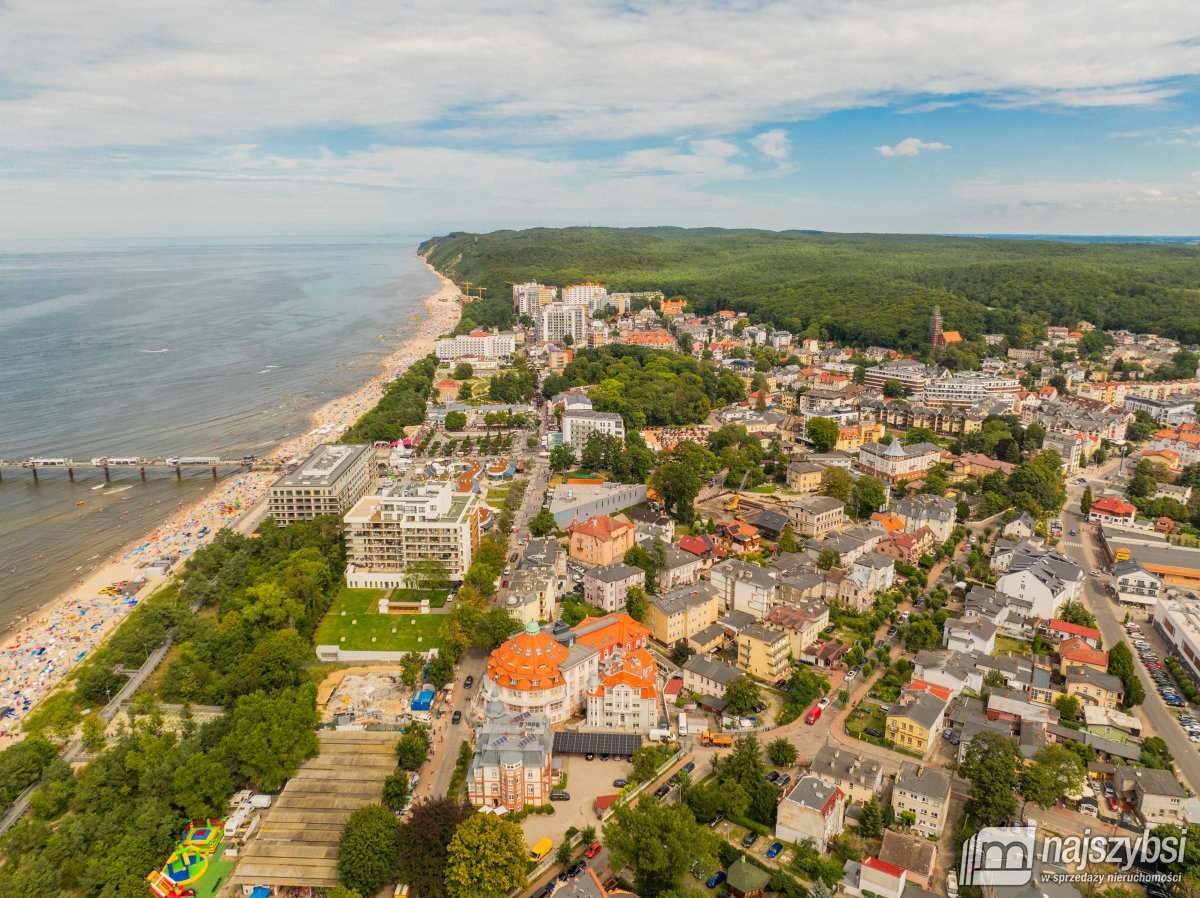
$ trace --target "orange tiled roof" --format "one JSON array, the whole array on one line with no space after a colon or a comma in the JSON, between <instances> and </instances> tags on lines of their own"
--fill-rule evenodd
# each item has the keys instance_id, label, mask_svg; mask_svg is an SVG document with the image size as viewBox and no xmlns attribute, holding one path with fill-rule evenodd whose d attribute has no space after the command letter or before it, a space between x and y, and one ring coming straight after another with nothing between
<instances>
[{"instance_id":1,"label":"orange tiled roof","mask_svg":"<svg viewBox=\"0 0 1200 898\"><path fill-rule=\"evenodd\" d=\"M564 682L560 668L570 650L544 631L528 632L530 628L512 637L491 653L487 666L487 676L500 686L521 691L532 691L561 686Z\"/></svg>"},{"instance_id":2,"label":"orange tiled roof","mask_svg":"<svg viewBox=\"0 0 1200 898\"><path fill-rule=\"evenodd\" d=\"M870 516L870 520L879 523L890 535L904 530L905 525L903 520L898 515L889 512L885 513L876 512Z\"/></svg>"},{"instance_id":3,"label":"orange tiled roof","mask_svg":"<svg viewBox=\"0 0 1200 898\"><path fill-rule=\"evenodd\" d=\"M1078 638L1072 638L1062 642L1059 647L1060 657L1065 660L1090 665L1101 665L1106 666L1108 661L1108 653L1095 649L1082 639Z\"/></svg>"},{"instance_id":4,"label":"orange tiled roof","mask_svg":"<svg viewBox=\"0 0 1200 898\"><path fill-rule=\"evenodd\" d=\"M639 643L644 644L649 637L649 631L625 612L617 612L601 618L589 617L585 618L573 629L576 634L575 641L579 644L595 650L603 655L619 647L627 649Z\"/></svg>"},{"instance_id":5,"label":"orange tiled roof","mask_svg":"<svg viewBox=\"0 0 1200 898\"><path fill-rule=\"evenodd\" d=\"M630 526L627 522L621 521L605 515L600 515L579 523L572 523L568 529L569 533L579 533L603 541L611 541L618 534L624 533Z\"/></svg>"}]
</instances>

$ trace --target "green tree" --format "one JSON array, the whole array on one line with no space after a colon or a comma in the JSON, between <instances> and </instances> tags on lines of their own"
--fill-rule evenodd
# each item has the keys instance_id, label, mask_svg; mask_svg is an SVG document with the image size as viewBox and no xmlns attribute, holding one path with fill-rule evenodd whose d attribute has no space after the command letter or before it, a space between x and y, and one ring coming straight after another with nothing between
<instances>
[{"instance_id":1,"label":"green tree","mask_svg":"<svg viewBox=\"0 0 1200 898\"><path fill-rule=\"evenodd\" d=\"M893 399L902 398L908 395L908 391L899 381L890 378L885 380L882 390L884 397Z\"/></svg>"},{"instance_id":2,"label":"green tree","mask_svg":"<svg viewBox=\"0 0 1200 898\"><path fill-rule=\"evenodd\" d=\"M1080 499L1080 503L1079 507L1082 514L1086 516L1089 512L1094 501L1092 488L1088 484L1084 489Z\"/></svg>"},{"instance_id":3,"label":"green tree","mask_svg":"<svg viewBox=\"0 0 1200 898\"><path fill-rule=\"evenodd\" d=\"M687 807L650 801L620 808L603 828L604 842L608 848L613 870L627 867L632 870L634 891L643 898L654 898L679 893L683 886L686 873L696 863L700 869L710 870L715 868L720 840L709 828L699 825Z\"/></svg>"},{"instance_id":4,"label":"green tree","mask_svg":"<svg viewBox=\"0 0 1200 898\"><path fill-rule=\"evenodd\" d=\"M445 873L446 894L451 898L506 898L510 893L526 888L526 846L521 828L512 821L490 814L474 814L458 825L447 851L447 865Z\"/></svg>"},{"instance_id":5,"label":"green tree","mask_svg":"<svg viewBox=\"0 0 1200 898\"><path fill-rule=\"evenodd\" d=\"M452 378L456 380L466 380L472 377L474 373L472 365L464 361L458 363L453 370Z\"/></svg>"},{"instance_id":6,"label":"green tree","mask_svg":"<svg viewBox=\"0 0 1200 898\"><path fill-rule=\"evenodd\" d=\"M626 593L625 610L633 619L639 622L644 622L649 608L649 604L646 592L643 588L634 586L628 589Z\"/></svg>"},{"instance_id":7,"label":"green tree","mask_svg":"<svg viewBox=\"0 0 1200 898\"><path fill-rule=\"evenodd\" d=\"M1068 600L1061 605L1057 614L1058 619L1081 626L1095 628L1096 624L1095 618L1083 603L1077 600Z\"/></svg>"},{"instance_id":8,"label":"green tree","mask_svg":"<svg viewBox=\"0 0 1200 898\"><path fill-rule=\"evenodd\" d=\"M1173 756L1164 740L1156 735L1143 739L1141 761L1145 766L1157 769L1168 770L1173 770Z\"/></svg>"},{"instance_id":9,"label":"green tree","mask_svg":"<svg viewBox=\"0 0 1200 898\"><path fill-rule=\"evenodd\" d=\"M632 768L630 778L632 782L648 782L654 779L658 769L670 756L670 752L663 746L655 744L645 744L636 749L632 757Z\"/></svg>"},{"instance_id":10,"label":"green tree","mask_svg":"<svg viewBox=\"0 0 1200 898\"><path fill-rule=\"evenodd\" d=\"M1121 680L1124 694L1123 705L1126 709L1134 707L1142 703L1145 699L1145 693L1135 669L1132 653L1126 642L1120 641L1113 645L1109 652L1107 672Z\"/></svg>"},{"instance_id":11,"label":"green tree","mask_svg":"<svg viewBox=\"0 0 1200 898\"><path fill-rule=\"evenodd\" d=\"M677 520L689 524L694 517L694 502L702 487L702 476L700 471L687 461L668 458L655 469L650 476L649 485L660 497L668 513Z\"/></svg>"},{"instance_id":12,"label":"green tree","mask_svg":"<svg viewBox=\"0 0 1200 898\"><path fill-rule=\"evenodd\" d=\"M858 827L860 834L869 838L874 838L882 835L883 823L883 814L876 795L872 795L863 805Z\"/></svg>"},{"instance_id":13,"label":"green tree","mask_svg":"<svg viewBox=\"0 0 1200 898\"><path fill-rule=\"evenodd\" d=\"M418 654L414 652L407 652L401 658L400 664L401 670L401 679L406 688L413 689L420 679L424 666L424 659Z\"/></svg>"},{"instance_id":14,"label":"green tree","mask_svg":"<svg viewBox=\"0 0 1200 898\"><path fill-rule=\"evenodd\" d=\"M733 749L720 763L717 773L718 780L725 789L735 785L742 789L748 798L748 816L760 823L771 826L774 819L777 789L765 779L766 771L759 742L753 735L744 735L736 740Z\"/></svg>"},{"instance_id":15,"label":"green tree","mask_svg":"<svg viewBox=\"0 0 1200 898\"><path fill-rule=\"evenodd\" d=\"M1011 742L1000 734L986 731L975 735L957 772L971 783L966 811L975 826L996 826L1002 820L1012 817L1018 807L1014 794L1017 790L1020 759Z\"/></svg>"},{"instance_id":16,"label":"green tree","mask_svg":"<svg viewBox=\"0 0 1200 898\"><path fill-rule=\"evenodd\" d=\"M430 746L430 736L428 728L420 723L412 723L397 742L396 751L398 764L403 770L413 771L418 769L427 758Z\"/></svg>"},{"instance_id":17,"label":"green tree","mask_svg":"<svg viewBox=\"0 0 1200 898\"><path fill-rule=\"evenodd\" d=\"M396 771L389 775L385 781L382 800L384 805L393 812L399 812L404 808L410 798L409 777L408 772Z\"/></svg>"},{"instance_id":18,"label":"green tree","mask_svg":"<svg viewBox=\"0 0 1200 898\"><path fill-rule=\"evenodd\" d=\"M566 471L573 467L575 463L575 456L570 446L564 445L559 445L552 448L550 453L549 462L551 471L556 472L561 472Z\"/></svg>"},{"instance_id":19,"label":"green tree","mask_svg":"<svg viewBox=\"0 0 1200 898\"><path fill-rule=\"evenodd\" d=\"M396 873L398 880L410 886L412 898L443 898L447 893L445 878L448 848L459 824L477 813L467 802L446 797L435 797L413 804L409 818L400 826L400 847L396 864Z\"/></svg>"},{"instance_id":20,"label":"green tree","mask_svg":"<svg viewBox=\"0 0 1200 898\"><path fill-rule=\"evenodd\" d=\"M466 428L467 420L466 414L460 411L452 411L446 414L444 426L447 431L460 432Z\"/></svg>"},{"instance_id":21,"label":"green tree","mask_svg":"<svg viewBox=\"0 0 1200 898\"><path fill-rule=\"evenodd\" d=\"M486 652L491 652L502 644L512 635L521 629L521 624L502 608L491 608L480 617L475 627L472 641L474 645Z\"/></svg>"},{"instance_id":22,"label":"green tree","mask_svg":"<svg viewBox=\"0 0 1200 898\"><path fill-rule=\"evenodd\" d=\"M770 742L767 747L767 756L773 765L781 767L789 767L797 761L797 750L793 744L783 737L779 737Z\"/></svg>"},{"instance_id":23,"label":"green tree","mask_svg":"<svg viewBox=\"0 0 1200 898\"><path fill-rule=\"evenodd\" d=\"M841 565L841 558L838 552L832 549L826 548L821 550L815 563L816 567L821 570L826 571L830 570Z\"/></svg>"},{"instance_id":24,"label":"green tree","mask_svg":"<svg viewBox=\"0 0 1200 898\"><path fill-rule=\"evenodd\" d=\"M375 895L390 881L394 872L396 855L399 845L399 836L396 819L392 812L381 805L366 805L353 812L342 831L339 842L338 863L339 879L343 885L365 895Z\"/></svg>"},{"instance_id":25,"label":"green tree","mask_svg":"<svg viewBox=\"0 0 1200 898\"><path fill-rule=\"evenodd\" d=\"M923 616L912 621L905 631L904 638L905 644L909 651L914 653L924 650L931 650L937 648L941 642L942 635L936 624L931 619Z\"/></svg>"},{"instance_id":26,"label":"green tree","mask_svg":"<svg viewBox=\"0 0 1200 898\"><path fill-rule=\"evenodd\" d=\"M555 860L563 870L568 869L575 857L575 848L567 838L564 838L559 844L556 851Z\"/></svg>"},{"instance_id":27,"label":"green tree","mask_svg":"<svg viewBox=\"0 0 1200 898\"><path fill-rule=\"evenodd\" d=\"M224 749L239 772L251 779L263 791L275 791L296 772L302 762L316 755L320 749L315 731L318 720L315 685L306 684L269 695L258 691L239 698L228 716L228 725L223 743Z\"/></svg>"},{"instance_id":28,"label":"green tree","mask_svg":"<svg viewBox=\"0 0 1200 898\"><path fill-rule=\"evenodd\" d=\"M801 547L799 542L796 538L792 525L788 522L781 533L778 545L779 551L783 553L795 553L800 551Z\"/></svg>"},{"instance_id":29,"label":"green tree","mask_svg":"<svg viewBox=\"0 0 1200 898\"><path fill-rule=\"evenodd\" d=\"M448 652L441 652L430 661L426 670L427 681L439 690L453 680L455 669L453 660Z\"/></svg>"},{"instance_id":30,"label":"green tree","mask_svg":"<svg viewBox=\"0 0 1200 898\"><path fill-rule=\"evenodd\" d=\"M826 417L817 416L808 419L806 423L806 430L808 438L817 453L826 453L835 448L839 437L839 428L836 422Z\"/></svg>"},{"instance_id":31,"label":"green tree","mask_svg":"<svg viewBox=\"0 0 1200 898\"><path fill-rule=\"evenodd\" d=\"M1054 706L1064 721L1073 721L1077 719L1079 715L1081 707L1079 699L1075 696L1067 695L1063 695L1054 700Z\"/></svg>"},{"instance_id":32,"label":"green tree","mask_svg":"<svg viewBox=\"0 0 1200 898\"><path fill-rule=\"evenodd\" d=\"M1022 768L1020 776L1020 790L1025 799L1033 801L1045 809L1052 806L1064 795L1079 795L1086 778L1086 770L1078 755L1062 745L1050 745L1038 750L1032 764Z\"/></svg>"},{"instance_id":33,"label":"green tree","mask_svg":"<svg viewBox=\"0 0 1200 898\"><path fill-rule=\"evenodd\" d=\"M852 502L857 516L861 519L881 510L887 503L887 491L885 486L875 478L865 475L855 479L852 491Z\"/></svg>"},{"instance_id":34,"label":"green tree","mask_svg":"<svg viewBox=\"0 0 1200 898\"><path fill-rule=\"evenodd\" d=\"M529 522L528 527L532 536L539 538L545 537L558 529L558 524L548 508L543 507Z\"/></svg>"},{"instance_id":35,"label":"green tree","mask_svg":"<svg viewBox=\"0 0 1200 898\"><path fill-rule=\"evenodd\" d=\"M758 684L750 678L743 675L734 680L727 686L724 698L727 704L727 708L730 713L740 715L746 715L754 713L761 698L761 690Z\"/></svg>"},{"instance_id":36,"label":"green tree","mask_svg":"<svg viewBox=\"0 0 1200 898\"><path fill-rule=\"evenodd\" d=\"M843 468L831 466L826 468L821 477L821 495L832 497L848 504L852 498L854 486L854 477Z\"/></svg>"}]
</instances>

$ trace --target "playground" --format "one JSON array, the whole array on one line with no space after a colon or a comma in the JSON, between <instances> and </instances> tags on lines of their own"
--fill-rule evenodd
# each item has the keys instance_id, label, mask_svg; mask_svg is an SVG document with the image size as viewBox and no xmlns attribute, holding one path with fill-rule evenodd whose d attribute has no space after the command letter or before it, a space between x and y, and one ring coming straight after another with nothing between
<instances>
[{"instance_id":1,"label":"playground","mask_svg":"<svg viewBox=\"0 0 1200 898\"><path fill-rule=\"evenodd\" d=\"M223 833L224 821L219 819L192 821L181 834L178 846L161 869L151 872L146 878L151 895L155 898L215 898L236 861L224 857Z\"/></svg>"}]
</instances>

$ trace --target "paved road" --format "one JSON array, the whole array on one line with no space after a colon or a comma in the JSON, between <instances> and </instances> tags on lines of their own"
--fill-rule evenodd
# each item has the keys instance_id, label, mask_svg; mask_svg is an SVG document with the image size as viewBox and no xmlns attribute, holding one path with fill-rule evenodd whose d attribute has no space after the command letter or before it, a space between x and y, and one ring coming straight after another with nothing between
<instances>
[{"instance_id":1,"label":"paved road","mask_svg":"<svg viewBox=\"0 0 1200 898\"><path fill-rule=\"evenodd\" d=\"M1065 531L1078 530L1076 537L1066 536L1059 546L1065 553L1083 567L1085 574L1084 595L1101 631L1105 645L1110 647L1125 639L1123 623L1126 612L1102 588L1107 578L1098 579L1086 576L1086 572L1104 567L1104 558L1094 535L1080 528L1085 522L1079 511L1079 501L1085 485L1070 483L1067 490L1068 496L1062 517ZM1200 756L1178 723L1175 716L1162 701L1154 684L1135 655L1134 665L1146 693L1146 701L1137 711L1152 732L1165 740L1186 783L1195 791L1200 791ZM1109 475L1118 465L1118 460L1112 460L1096 472L1088 472L1094 494L1098 497L1104 487L1096 482ZM1145 615L1135 615L1143 620Z\"/></svg>"}]
</instances>

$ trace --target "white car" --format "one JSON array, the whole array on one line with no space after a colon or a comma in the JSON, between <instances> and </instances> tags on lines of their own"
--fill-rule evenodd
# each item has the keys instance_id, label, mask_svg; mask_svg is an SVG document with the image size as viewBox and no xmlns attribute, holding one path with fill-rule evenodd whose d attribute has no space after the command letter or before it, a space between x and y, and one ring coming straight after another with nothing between
<instances>
[{"instance_id":1,"label":"white car","mask_svg":"<svg viewBox=\"0 0 1200 898\"><path fill-rule=\"evenodd\" d=\"M829 704L829 698L821 698L817 703L817 707L822 709L826 708Z\"/></svg>"}]
</instances>

